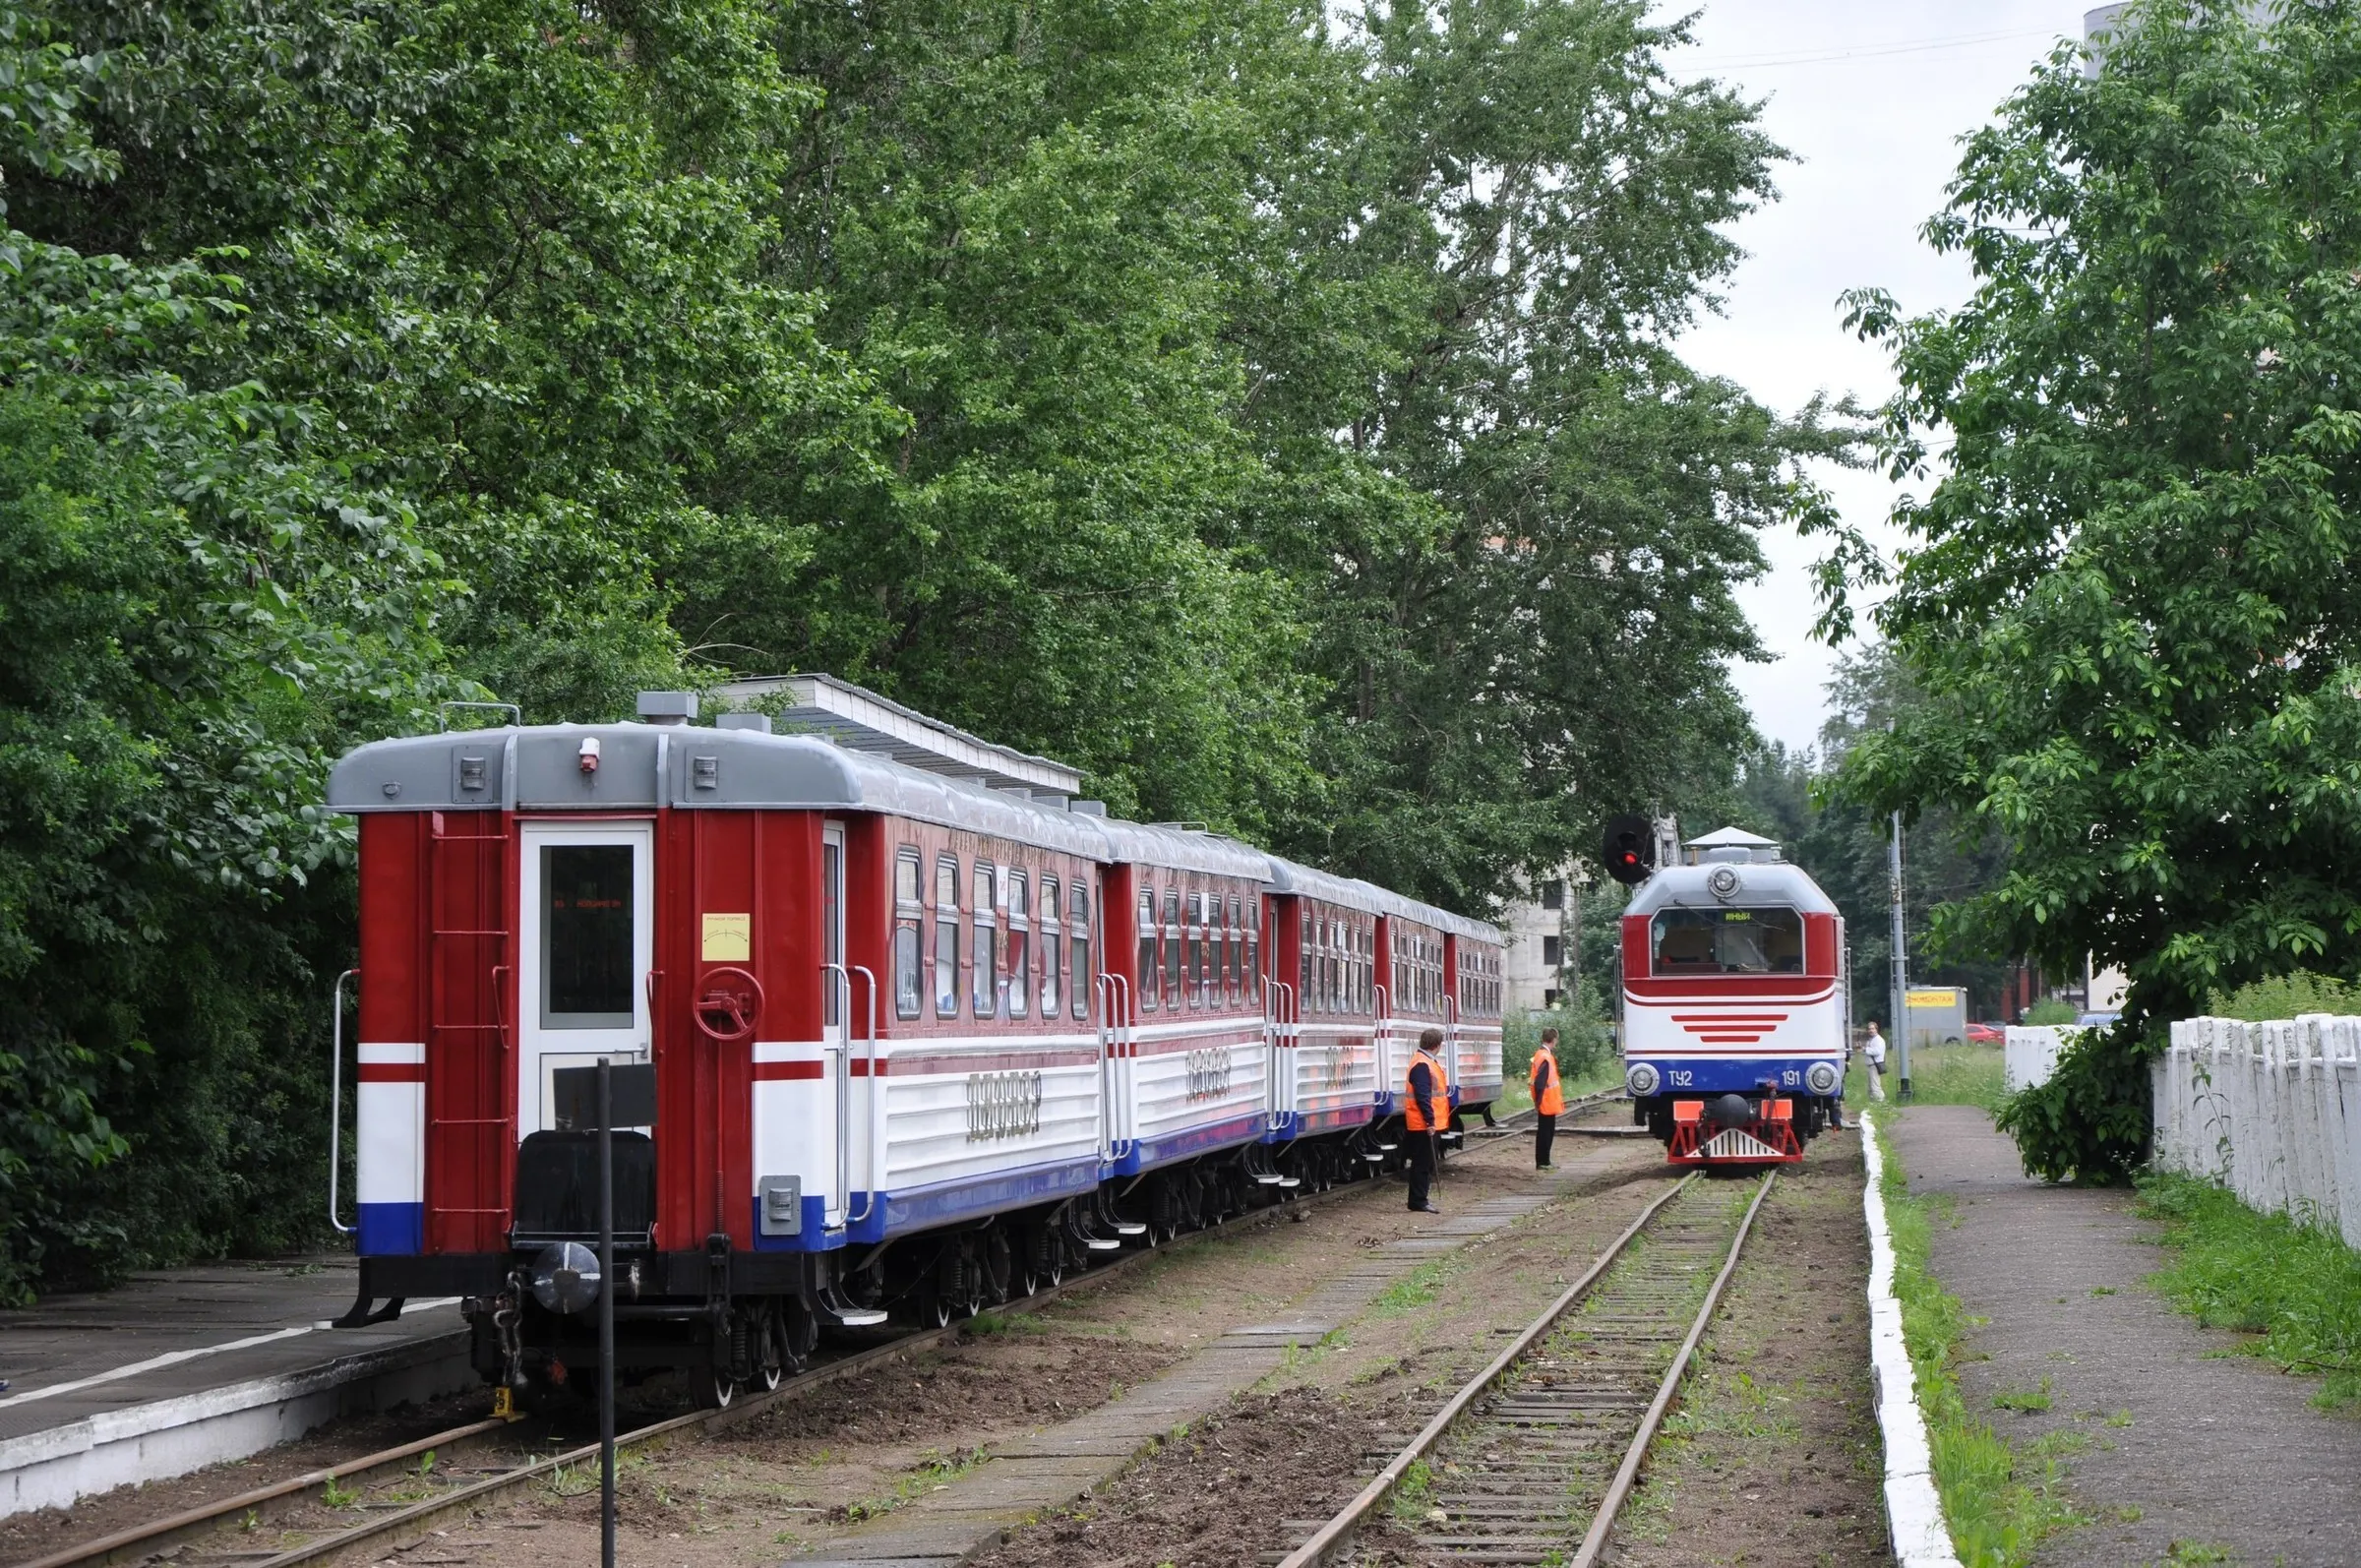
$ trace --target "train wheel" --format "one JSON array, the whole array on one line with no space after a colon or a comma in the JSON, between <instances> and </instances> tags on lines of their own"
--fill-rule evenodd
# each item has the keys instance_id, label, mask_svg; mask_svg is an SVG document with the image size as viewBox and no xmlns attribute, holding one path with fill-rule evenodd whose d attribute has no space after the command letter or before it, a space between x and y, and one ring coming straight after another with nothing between
<instances>
[{"instance_id":1,"label":"train wheel","mask_svg":"<svg viewBox=\"0 0 2361 1568\"><path fill-rule=\"evenodd\" d=\"M726 1366L711 1366L695 1375L695 1395L698 1408L710 1410L726 1409L733 1403L739 1386Z\"/></svg>"},{"instance_id":2,"label":"train wheel","mask_svg":"<svg viewBox=\"0 0 2361 1568\"><path fill-rule=\"evenodd\" d=\"M763 1311L760 1326L760 1338L756 1357L756 1381L762 1392L775 1391L781 1384L792 1360L784 1319L776 1307Z\"/></svg>"},{"instance_id":3,"label":"train wheel","mask_svg":"<svg viewBox=\"0 0 2361 1568\"><path fill-rule=\"evenodd\" d=\"M988 1306L1004 1303L1014 1295L1030 1294L1030 1287L1020 1291L1016 1289L1015 1261L1005 1229L997 1227L983 1237L980 1260L984 1302Z\"/></svg>"}]
</instances>

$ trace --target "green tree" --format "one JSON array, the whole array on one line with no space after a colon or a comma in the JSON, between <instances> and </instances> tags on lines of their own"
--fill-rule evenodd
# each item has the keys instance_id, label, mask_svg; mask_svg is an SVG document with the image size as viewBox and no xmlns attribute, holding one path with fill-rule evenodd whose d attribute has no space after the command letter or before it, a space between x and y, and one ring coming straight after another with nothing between
<instances>
[{"instance_id":1,"label":"green tree","mask_svg":"<svg viewBox=\"0 0 2361 1568\"><path fill-rule=\"evenodd\" d=\"M242 352L249 320L237 279L186 261L144 267L87 256L10 227L0 244L0 970L12 1001L0 1023L0 1299L22 1299L36 1277L93 1273L209 1244L286 1245L300 1238L289 1116L318 1126L317 1073L288 1048L302 1037L323 885L340 895L350 833L314 806L326 765L349 735L408 726L454 685L444 677L433 622L453 588L402 501L359 479L321 436L325 413L241 380L208 385L194 373ZM0 168L27 180L104 181L117 161L90 138L79 111L117 77L120 60L54 40L34 18L0 13Z\"/></svg>"},{"instance_id":2,"label":"green tree","mask_svg":"<svg viewBox=\"0 0 2361 1568\"><path fill-rule=\"evenodd\" d=\"M1652 26L1643 4L1519 0L1488 6L1372 5L1336 46L1353 64L1345 144L1314 142L1273 196L1289 220L1251 347L1254 427L1283 484L1252 522L1260 546L1304 585L1314 631L1309 661L1326 685L1311 754L1330 786L1318 813L1284 824L1290 848L1447 904L1481 909L1501 896L1515 871L1543 874L1585 852L1604 815L1722 784L1750 731L1725 666L1759 651L1730 589L1761 571L1758 528L1824 509L1795 460L1844 448L1817 415L1783 423L1729 385L1692 372L1666 346L1739 257L1724 227L1769 196L1777 150L1744 100L1720 85L1675 83L1661 55L1688 37L1683 25Z\"/></svg>"},{"instance_id":3,"label":"green tree","mask_svg":"<svg viewBox=\"0 0 2361 1568\"><path fill-rule=\"evenodd\" d=\"M1846 795L1875 811L1947 809L1989 824L2011 851L2001 881L1941 920L1970 947L2029 953L2054 969L2117 963L2133 981L2124 1026L2071 1059L2016 1120L2028 1167L2050 1176L2107 1176L2140 1158L2148 1117L2143 1053L2210 991L2299 966L2351 975L2361 961L2361 664L2356 663L2354 547L2361 542L2361 208L2349 173L2361 151L2361 16L2341 5L2293 0L2264 27L2231 8L2156 0L2122 25L2096 74L2064 49L1968 143L1948 210L1927 228L1933 246L1972 263L1977 290L1957 313L1909 318L1880 293L1854 299L1860 330L1892 346L1902 390L1887 411L1887 452L1898 473L1925 470L1940 433L1952 437L1946 471L1924 500L1898 513L1913 540L1878 620L1926 695L1891 734L1862 735L1845 758Z\"/></svg>"}]
</instances>

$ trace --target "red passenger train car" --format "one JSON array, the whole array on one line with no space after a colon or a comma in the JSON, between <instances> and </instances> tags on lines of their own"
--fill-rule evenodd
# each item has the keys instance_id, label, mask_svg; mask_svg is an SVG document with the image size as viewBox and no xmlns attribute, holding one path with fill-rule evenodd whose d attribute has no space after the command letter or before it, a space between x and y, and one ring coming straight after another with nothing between
<instances>
[{"instance_id":1,"label":"red passenger train car","mask_svg":"<svg viewBox=\"0 0 2361 1568\"><path fill-rule=\"evenodd\" d=\"M1090 803L947 771L1015 757L838 683L806 694L873 747L768 732L764 721L523 726L390 740L359 748L335 768L331 803L360 817L361 891L356 1225L363 1299L460 1296L486 1378L529 1395L548 1393L597 1357L591 1324L557 1282L596 1227L595 1065L609 1063L625 1128L614 1134L620 1371L683 1370L706 1400L776 1382L830 1325L934 1321L1025 1292L1100 1255L1388 1161L1391 1084L1378 1074L1382 971L1396 925L1431 952L1418 1018L1468 1031L1478 1063L1488 1046L1464 988L1498 952L1491 929L1197 831L1115 821ZM1485 1081L1455 1053L1463 1101ZM657 694L655 717L695 710L693 701ZM1498 1084L1496 1000L1489 1016L1490 1085Z\"/></svg>"}]
</instances>

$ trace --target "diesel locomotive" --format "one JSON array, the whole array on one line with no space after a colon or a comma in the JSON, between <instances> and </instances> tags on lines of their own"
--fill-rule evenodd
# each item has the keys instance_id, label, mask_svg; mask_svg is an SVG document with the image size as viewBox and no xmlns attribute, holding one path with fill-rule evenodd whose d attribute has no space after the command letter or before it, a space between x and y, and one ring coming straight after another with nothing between
<instances>
[{"instance_id":1,"label":"diesel locomotive","mask_svg":"<svg viewBox=\"0 0 2361 1568\"><path fill-rule=\"evenodd\" d=\"M1677 1166L1799 1162L1804 1144L1828 1126L1840 1124L1848 1025L1845 924L1837 907L1802 869L1785 862L1776 843L1731 827L1687 842L1685 863L1648 870L1627 822L1609 828L1608 867L1636 885L1620 923L1625 1080L1636 1124L1648 1126Z\"/></svg>"}]
</instances>

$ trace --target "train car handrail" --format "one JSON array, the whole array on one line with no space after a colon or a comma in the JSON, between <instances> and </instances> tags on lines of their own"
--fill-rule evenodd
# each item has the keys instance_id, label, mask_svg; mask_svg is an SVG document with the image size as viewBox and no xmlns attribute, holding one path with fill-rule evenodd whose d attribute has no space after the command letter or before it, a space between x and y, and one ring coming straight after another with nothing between
<instances>
[{"instance_id":1,"label":"train car handrail","mask_svg":"<svg viewBox=\"0 0 2361 1568\"><path fill-rule=\"evenodd\" d=\"M344 985L359 973L356 967L340 973L332 987L332 1107L328 1217L333 1228L341 1235L352 1235L357 1226L344 1226L337 1218L340 1166L340 1097L341 1030Z\"/></svg>"},{"instance_id":2,"label":"train car handrail","mask_svg":"<svg viewBox=\"0 0 2361 1568\"><path fill-rule=\"evenodd\" d=\"M848 1192L845 1225L867 1220L875 1212L878 1186L878 1151L881 1139L878 1125L878 985L874 973L864 965L838 966L846 971L844 1025L850 1029L850 974L857 971L865 981L867 1001L865 1094L867 1101L867 1165L863 1206L858 1213L852 1211ZM850 1058L848 1050L846 1060L849 1070Z\"/></svg>"},{"instance_id":3,"label":"train car handrail","mask_svg":"<svg viewBox=\"0 0 2361 1568\"><path fill-rule=\"evenodd\" d=\"M850 1122L850 1053L844 1037L850 1035L850 979L841 963L823 961L819 967L826 985L842 988L835 993L840 1004L837 1011L839 1039L829 1041L823 1017L821 1050L835 1053L834 1068L837 1133L836 1142L837 1191L840 1196L840 1226L851 1210Z\"/></svg>"}]
</instances>

